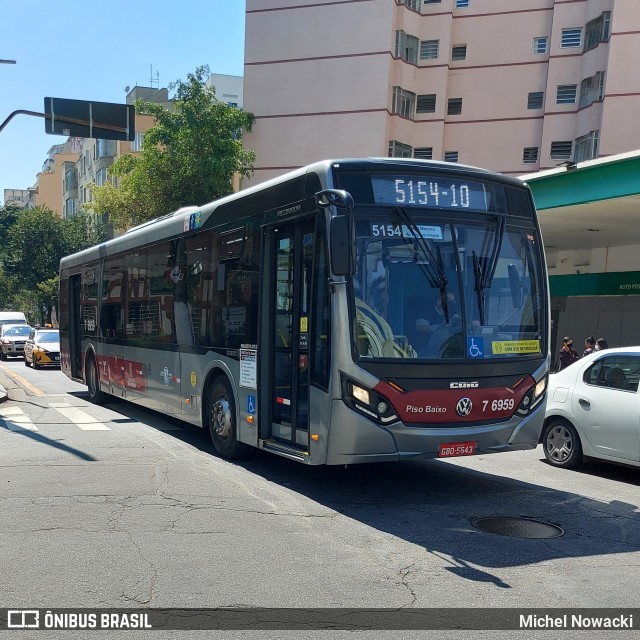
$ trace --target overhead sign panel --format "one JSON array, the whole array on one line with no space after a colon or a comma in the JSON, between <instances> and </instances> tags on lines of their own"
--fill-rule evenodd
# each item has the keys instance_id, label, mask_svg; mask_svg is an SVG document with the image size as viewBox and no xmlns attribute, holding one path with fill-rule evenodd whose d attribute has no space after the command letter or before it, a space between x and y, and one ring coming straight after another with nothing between
<instances>
[{"instance_id":1,"label":"overhead sign panel","mask_svg":"<svg viewBox=\"0 0 640 640\"><path fill-rule=\"evenodd\" d=\"M135 113L133 105L46 97L44 101L45 123L46 133L72 137L124 140L132 141L135 137L134 117Z\"/></svg>"}]
</instances>

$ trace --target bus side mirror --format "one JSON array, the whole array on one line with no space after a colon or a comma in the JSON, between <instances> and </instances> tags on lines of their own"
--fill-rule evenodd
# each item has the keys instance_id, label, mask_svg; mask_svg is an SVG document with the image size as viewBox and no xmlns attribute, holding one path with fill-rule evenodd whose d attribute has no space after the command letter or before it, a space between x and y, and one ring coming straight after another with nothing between
<instances>
[{"instance_id":1,"label":"bus side mirror","mask_svg":"<svg viewBox=\"0 0 640 640\"><path fill-rule=\"evenodd\" d=\"M352 275L355 271L355 226L351 215L338 215L331 218L330 226L330 255L331 269L334 275L339 276L345 276Z\"/></svg>"},{"instance_id":2,"label":"bus side mirror","mask_svg":"<svg viewBox=\"0 0 640 640\"><path fill-rule=\"evenodd\" d=\"M339 213L331 218L329 235L330 247L330 260L332 273L337 276L347 276L355 273L356 266L355 243L355 224L351 215L354 205L352 196L344 190L328 189L315 194L316 203L320 209L326 210L332 207L337 211L347 210L349 214Z\"/></svg>"}]
</instances>

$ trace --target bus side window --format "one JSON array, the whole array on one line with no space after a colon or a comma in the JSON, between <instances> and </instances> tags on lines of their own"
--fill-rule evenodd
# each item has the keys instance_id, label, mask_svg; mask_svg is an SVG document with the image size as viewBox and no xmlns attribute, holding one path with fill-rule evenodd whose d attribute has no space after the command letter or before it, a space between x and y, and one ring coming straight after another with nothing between
<instances>
[{"instance_id":1,"label":"bus side window","mask_svg":"<svg viewBox=\"0 0 640 640\"><path fill-rule=\"evenodd\" d=\"M105 261L104 271L102 283L102 303L100 327L102 336L110 338L117 337L123 337L123 298L126 294L126 285L125 280L124 265L121 257L115 256Z\"/></svg>"}]
</instances>

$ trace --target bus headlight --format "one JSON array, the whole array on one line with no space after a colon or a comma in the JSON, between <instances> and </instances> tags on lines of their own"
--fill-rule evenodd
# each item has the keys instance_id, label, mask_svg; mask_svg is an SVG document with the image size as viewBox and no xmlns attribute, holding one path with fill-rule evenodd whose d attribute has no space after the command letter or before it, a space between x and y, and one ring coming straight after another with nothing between
<instances>
[{"instance_id":1,"label":"bus headlight","mask_svg":"<svg viewBox=\"0 0 640 640\"><path fill-rule=\"evenodd\" d=\"M393 408L389 401L375 391L367 388L343 376L342 379L343 401L352 409L383 425L398 419L394 412Z\"/></svg>"},{"instance_id":2,"label":"bus headlight","mask_svg":"<svg viewBox=\"0 0 640 640\"><path fill-rule=\"evenodd\" d=\"M350 388L351 395L357 400L366 405L370 405L370 396L369 391L355 384L351 383Z\"/></svg>"},{"instance_id":3,"label":"bus headlight","mask_svg":"<svg viewBox=\"0 0 640 640\"><path fill-rule=\"evenodd\" d=\"M523 417L529 414L538 406L545 396L547 386L548 378L546 375L530 389L525 395L521 401L516 413L519 416Z\"/></svg>"}]
</instances>

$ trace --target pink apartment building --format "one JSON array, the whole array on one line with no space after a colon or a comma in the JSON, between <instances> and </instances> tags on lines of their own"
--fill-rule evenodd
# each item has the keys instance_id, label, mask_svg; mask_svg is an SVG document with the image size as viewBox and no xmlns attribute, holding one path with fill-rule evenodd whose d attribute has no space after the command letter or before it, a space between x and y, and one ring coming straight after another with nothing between
<instances>
[{"instance_id":1,"label":"pink apartment building","mask_svg":"<svg viewBox=\"0 0 640 640\"><path fill-rule=\"evenodd\" d=\"M253 131L245 136L245 146L256 151L255 176L246 184L253 184L326 157L368 156L405 156L465 163L517 175L640 148L640 76L636 69L640 56L640 0L247 0L244 96L244 108L257 116Z\"/></svg>"}]
</instances>

